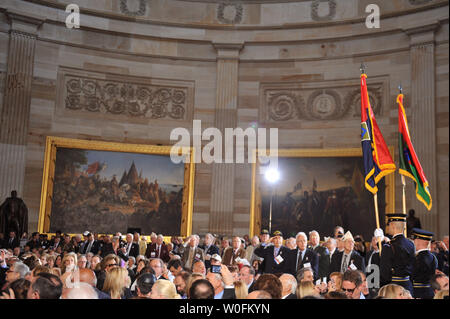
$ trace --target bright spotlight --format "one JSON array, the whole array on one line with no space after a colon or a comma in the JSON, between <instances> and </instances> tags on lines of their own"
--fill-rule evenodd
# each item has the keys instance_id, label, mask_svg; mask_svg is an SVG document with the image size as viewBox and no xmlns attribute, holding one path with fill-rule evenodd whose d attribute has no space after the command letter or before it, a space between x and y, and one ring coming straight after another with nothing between
<instances>
[{"instance_id":1,"label":"bright spotlight","mask_svg":"<svg viewBox=\"0 0 450 319\"><path fill-rule=\"evenodd\" d=\"M266 180L271 183L275 183L279 180L280 176L280 174L278 170L274 169L270 169L266 171L265 176Z\"/></svg>"}]
</instances>

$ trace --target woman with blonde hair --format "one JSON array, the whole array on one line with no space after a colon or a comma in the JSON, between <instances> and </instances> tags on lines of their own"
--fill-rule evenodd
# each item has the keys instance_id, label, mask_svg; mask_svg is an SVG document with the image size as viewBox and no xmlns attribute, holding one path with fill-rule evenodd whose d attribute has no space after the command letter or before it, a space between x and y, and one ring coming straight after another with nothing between
<instances>
[{"instance_id":1,"label":"woman with blonde hair","mask_svg":"<svg viewBox=\"0 0 450 319\"><path fill-rule=\"evenodd\" d=\"M319 296L320 294L313 283L309 281L303 281L298 284L297 291L296 290L297 298L300 299L301 299L307 296Z\"/></svg>"},{"instance_id":2,"label":"woman with blonde hair","mask_svg":"<svg viewBox=\"0 0 450 319\"><path fill-rule=\"evenodd\" d=\"M176 286L171 282L167 280L160 279L155 282L152 288L151 293L151 299L181 299L181 297L177 292Z\"/></svg>"},{"instance_id":3,"label":"woman with blonde hair","mask_svg":"<svg viewBox=\"0 0 450 319\"><path fill-rule=\"evenodd\" d=\"M75 269L77 264L77 256L75 253L71 252L70 253L66 253L63 258L61 264L61 273L64 274Z\"/></svg>"},{"instance_id":4,"label":"woman with blonde hair","mask_svg":"<svg viewBox=\"0 0 450 319\"><path fill-rule=\"evenodd\" d=\"M128 271L124 268L115 266L108 270L103 287L103 291L111 296L111 299L128 299L132 297L131 291L128 288L130 284L130 279L128 275Z\"/></svg>"},{"instance_id":5,"label":"woman with blonde hair","mask_svg":"<svg viewBox=\"0 0 450 319\"><path fill-rule=\"evenodd\" d=\"M449 290L441 290L439 291L435 294L435 295L433 299L448 299L449 295Z\"/></svg>"},{"instance_id":6,"label":"woman with blonde hair","mask_svg":"<svg viewBox=\"0 0 450 319\"><path fill-rule=\"evenodd\" d=\"M244 282L240 281L235 281L234 283L234 287L235 291L236 299L246 299L248 295L248 290L247 286Z\"/></svg>"},{"instance_id":7,"label":"woman with blonde hair","mask_svg":"<svg viewBox=\"0 0 450 319\"><path fill-rule=\"evenodd\" d=\"M382 287L381 287L378 293L378 295L387 299L406 299L405 297L406 295L404 291L406 290L401 286L396 284L388 284Z\"/></svg>"}]
</instances>

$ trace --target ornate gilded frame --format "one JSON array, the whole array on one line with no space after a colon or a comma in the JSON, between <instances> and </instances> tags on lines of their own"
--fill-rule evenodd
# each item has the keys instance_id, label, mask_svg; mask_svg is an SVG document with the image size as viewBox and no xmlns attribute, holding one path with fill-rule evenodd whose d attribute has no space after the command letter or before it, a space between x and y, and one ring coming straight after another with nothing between
<instances>
[{"instance_id":1,"label":"ornate gilded frame","mask_svg":"<svg viewBox=\"0 0 450 319\"><path fill-rule=\"evenodd\" d=\"M249 230L250 238L255 235L258 235L261 228L261 202L260 185L261 175L258 173L259 169L259 156L265 156L271 152L264 150L255 150L253 154L252 174L251 187L250 228ZM359 156L362 157L362 152L361 148L338 148L334 149L278 149L278 157L355 157ZM385 179L386 190L385 195L386 207L385 212L395 212L395 173L386 176ZM394 147L389 146L389 150L394 158Z\"/></svg>"},{"instance_id":2,"label":"ornate gilded frame","mask_svg":"<svg viewBox=\"0 0 450 319\"><path fill-rule=\"evenodd\" d=\"M171 146L163 146L136 144L97 141L76 139L48 136L46 142L40 207L38 225L38 231L41 233L48 233L50 226L51 207L56 158L56 152L58 147L73 148L89 150L108 151L162 155L170 155ZM186 157L184 168L184 184L182 204L182 208L181 227L179 236L189 236L192 231L193 199L194 197L194 177L195 173L194 152L194 148L184 148L182 155Z\"/></svg>"}]
</instances>

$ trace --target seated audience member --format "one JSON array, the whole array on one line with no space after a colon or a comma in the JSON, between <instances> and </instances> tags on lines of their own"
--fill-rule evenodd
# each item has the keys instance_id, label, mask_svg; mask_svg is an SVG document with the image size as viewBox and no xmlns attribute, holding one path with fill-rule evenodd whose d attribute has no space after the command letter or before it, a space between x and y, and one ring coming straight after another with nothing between
<instances>
[{"instance_id":1,"label":"seated audience member","mask_svg":"<svg viewBox=\"0 0 450 319\"><path fill-rule=\"evenodd\" d=\"M268 292L264 290L255 290L248 295L246 299L256 299L260 300L269 299L273 299L271 294Z\"/></svg>"},{"instance_id":2,"label":"seated audience member","mask_svg":"<svg viewBox=\"0 0 450 319\"><path fill-rule=\"evenodd\" d=\"M433 275L430 281L431 287L433 290L436 295L439 291L445 290L449 290L449 279L446 275L439 273L434 275Z\"/></svg>"},{"instance_id":3,"label":"seated audience member","mask_svg":"<svg viewBox=\"0 0 450 319\"><path fill-rule=\"evenodd\" d=\"M343 274L339 272L334 272L330 274L330 279L328 282L328 291L341 291L342 287L342 280Z\"/></svg>"},{"instance_id":4,"label":"seated audience member","mask_svg":"<svg viewBox=\"0 0 450 319\"><path fill-rule=\"evenodd\" d=\"M27 294L31 284L28 280L22 278L14 281L9 285L7 290L5 290L5 293L9 296L10 291L8 290L10 289L13 291L15 300L16 299L27 299ZM0 296L0 299L2 299L2 296Z\"/></svg>"},{"instance_id":5,"label":"seated audience member","mask_svg":"<svg viewBox=\"0 0 450 319\"><path fill-rule=\"evenodd\" d=\"M167 280L157 280L153 285L151 291L151 299L181 299L181 297L177 292L176 288L174 284Z\"/></svg>"},{"instance_id":6,"label":"seated audience member","mask_svg":"<svg viewBox=\"0 0 450 319\"><path fill-rule=\"evenodd\" d=\"M144 273L136 278L136 286L137 298L140 299L151 299L151 294L152 288L154 284L156 281L156 279L154 275L149 273Z\"/></svg>"},{"instance_id":7,"label":"seated audience member","mask_svg":"<svg viewBox=\"0 0 450 319\"><path fill-rule=\"evenodd\" d=\"M41 273L38 277L28 290L27 299L58 299L62 296L63 285L60 279L56 276L52 274L46 273Z\"/></svg>"},{"instance_id":8,"label":"seated audience member","mask_svg":"<svg viewBox=\"0 0 450 319\"><path fill-rule=\"evenodd\" d=\"M190 299L214 299L215 293L214 287L212 285L208 280L204 279L199 279L194 282L191 286L189 290L189 293Z\"/></svg>"},{"instance_id":9,"label":"seated audience member","mask_svg":"<svg viewBox=\"0 0 450 319\"><path fill-rule=\"evenodd\" d=\"M239 271L239 280L243 281L247 286L248 291L250 294L253 290L254 281L255 275L255 271L253 267L248 265L243 265Z\"/></svg>"},{"instance_id":10,"label":"seated audience member","mask_svg":"<svg viewBox=\"0 0 450 319\"><path fill-rule=\"evenodd\" d=\"M239 267L234 265L230 265L232 266L227 266L228 269L232 275L233 279L234 283L235 282L239 280Z\"/></svg>"},{"instance_id":11,"label":"seated audience member","mask_svg":"<svg viewBox=\"0 0 450 319\"><path fill-rule=\"evenodd\" d=\"M297 281L299 282L308 281L313 282L314 280L314 274L311 268L301 268L297 275Z\"/></svg>"},{"instance_id":12,"label":"seated audience member","mask_svg":"<svg viewBox=\"0 0 450 319\"><path fill-rule=\"evenodd\" d=\"M225 265L221 265L221 273L213 273L210 269L207 273L206 278L212 285L214 287L215 293L214 299L236 299L235 291L233 284L233 278L227 267Z\"/></svg>"},{"instance_id":13,"label":"seated audience member","mask_svg":"<svg viewBox=\"0 0 450 319\"><path fill-rule=\"evenodd\" d=\"M66 292L64 293L65 297L65 298L62 299L99 299L97 293L93 287L87 283L81 282L80 282L72 288L68 288Z\"/></svg>"},{"instance_id":14,"label":"seated audience member","mask_svg":"<svg viewBox=\"0 0 450 319\"><path fill-rule=\"evenodd\" d=\"M132 296L130 289L128 287L130 284L130 279L128 275L128 271L124 268L116 266L113 266L106 274L105 281L103 287L104 292L110 295L111 299L130 299Z\"/></svg>"},{"instance_id":15,"label":"seated audience member","mask_svg":"<svg viewBox=\"0 0 450 319\"><path fill-rule=\"evenodd\" d=\"M197 273L201 274L205 276L206 274L206 269L205 265L202 260L198 260L194 262L192 269L192 273Z\"/></svg>"},{"instance_id":16,"label":"seated audience member","mask_svg":"<svg viewBox=\"0 0 450 319\"><path fill-rule=\"evenodd\" d=\"M234 287L235 291L236 299L246 299L246 298L248 294L248 290L246 284L241 281L237 280L239 281L234 281Z\"/></svg>"},{"instance_id":17,"label":"seated audience member","mask_svg":"<svg viewBox=\"0 0 450 319\"><path fill-rule=\"evenodd\" d=\"M348 270L343 274L342 285L342 291L346 294L349 299L365 299L365 298L362 292L363 288L363 281L360 273L356 270Z\"/></svg>"},{"instance_id":18,"label":"seated audience member","mask_svg":"<svg viewBox=\"0 0 450 319\"><path fill-rule=\"evenodd\" d=\"M149 260L149 266L153 269L157 280L162 279L168 279L164 277L164 262L160 259L158 258L154 258Z\"/></svg>"},{"instance_id":19,"label":"seated audience member","mask_svg":"<svg viewBox=\"0 0 450 319\"><path fill-rule=\"evenodd\" d=\"M183 268L181 264L181 261L177 259L173 259L168 262L167 267L172 274L172 275L176 277L178 274L179 273L183 271Z\"/></svg>"},{"instance_id":20,"label":"seated audience member","mask_svg":"<svg viewBox=\"0 0 450 319\"><path fill-rule=\"evenodd\" d=\"M275 275L271 274L262 274L256 281L254 285L254 290L262 290L266 291L271 295L272 299L281 299L282 295L282 284L281 282Z\"/></svg>"},{"instance_id":21,"label":"seated audience member","mask_svg":"<svg viewBox=\"0 0 450 319\"><path fill-rule=\"evenodd\" d=\"M178 272L174 279L173 283L175 284L178 294L183 298L181 299L186 299L187 297L186 291L187 283L190 277L190 275L189 273L185 271L180 271L182 272Z\"/></svg>"},{"instance_id":22,"label":"seated audience member","mask_svg":"<svg viewBox=\"0 0 450 319\"><path fill-rule=\"evenodd\" d=\"M296 292L297 287L297 283L296 279L293 275L289 274L284 274L279 277L279 279L282 285L282 298L280 299L297 299Z\"/></svg>"},{"instance_id":23,"label":"seated audience member","mask_svg":"<svg viewBox=\"0 0 450 319\"><path fill-rule=\"evenodd\" d=\"M304 281L299 283L296 291L297 293L297 297L298 299L302 299L306 297L307 296L320 296L320 294L318 290L314 284L310 281Z\"/></svg>"},{"instance_id":24,"label":"seated audience member","mask_svg":"<svg viewBox=\"0 0 450 319\"><path fill-rule=\"evenodd\" d=\"M77 261L78 268L86 268L87 266L87 257L84 255L80 255L78 258L78 263Z\"/></svg>"},{"instance_id":25,"label":"seated audience member","mask_svg":"<svg viewBox=\"0 0 450 319\"><path fill-rule=\"evenodd\" d=\"M107 273L113 267L115 267L119 265L120 260L117 256L113 254L109 254L104 258L100 264L100 270L97 275L96 273L97 279L97 289L102 290L103 290L103 287Z\"/></svg>"},{"instance_id":26,"label":"seated audience member","mask_svg":"<svg viewBox=\"0 0 450 319\"><path fill-rule=\"evenodd\" d=\"M201 274L195 274L197 273L190 274L187 272L189 275L188 280L187 278L185 290L187 300L188 299L190 299L189 293L190 289L190 288L195 281L202 279L207 279Z\"/></svg>"},{"instance_id":27,"label":"seated audience member","mask_svg":"<svg viewBox=\"0 0 450 319\"><path fill-rule=\"evenodd\" d=\"M40 273L50 273L50 269L48 267L37 265L31 272L30 282L33 283L37 278Z\"/></svg>"},{"instance_id":28,"label":"seated audience member","mask_svg":"<svg viewBox=\"0 0 450 319\"><path fill-rule=\"evenodd\" d=\"M95 274L92 270L87 268L83 268L78 270L79 277L79 281L91 285L95 291L98 297L98 299L110 299L110 295L107 294L101 291L96 288L97 283L97 279Z\"/></svg>"},{"instance_id":29,"label":"seated audience member","mask_svg":"<svg viewBox=\"0 0 450 319\"><path fill-rule=\"evenodd\" d=\"M6 282L8 285L18 279L25 279L26 276L30 271L28 266L21 262L15 262L6 272Z\"/></svg>"},{"instance_id":30,"label":"seated audience member","mask_svg":"<svg viewBox=\"0 0 450 319\"><path fill-rule=\"evenodd\" d=\"M381 287L378 293L378 296L381 296L387 299L405 299L405 290L402 286L394 284L388 284L382 287Z\"/></svg>"},{"instance_id":31,"label":"seated audience member","mask_svg":"<svg viewBox=\"0 0 450 319\"><path fill-rule=\"evenodd\" d=\"M346 294L342 292L338 291L330 291L324 295L324 299L348 299Z\"/></svg>"}]
</instances>

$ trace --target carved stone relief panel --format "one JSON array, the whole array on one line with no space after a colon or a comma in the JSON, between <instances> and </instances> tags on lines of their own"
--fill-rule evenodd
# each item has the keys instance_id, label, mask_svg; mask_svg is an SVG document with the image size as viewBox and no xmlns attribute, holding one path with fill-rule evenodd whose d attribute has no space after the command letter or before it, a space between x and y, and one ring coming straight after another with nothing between
<instances>
[{"instance_id":1,"label":"carved stone relief panel","mask_svg":"<svg viewBox=\"0 0 450 319\"><path fill-rule=\"evenodd\" d=\"M148 119L161 119L181 121L190 121L193 107L193 82L187 81L167 80L108 74L65 68L60 68L58 84L58 107L70 111L97 114L105 114L115 116L123 116Z\"/></svg>"},{"instance_id":2,"label":"carved stone relief panel","mask_svg":"<svg viewBox=\"0 0 450 319\"><path fill-rule=\"evenodd\" d=\"M337 5L335 0L314 0L311 5L311 18L315 21L329 21L333 19L335 17L336 13L336 5ZM323 6L327 6L328 12L329 13L325 14L320 13L320 8Z\"/></svg>"},{"instance_id":3,"label":"carved stone relief panel","mask_svg":"<svg viewBox=\"0 0 450 319\"><path fill-rule=\"evenodd\" d=\"M222 3L218 5L217 10L217 18L220 23L227 24L237 24L241 23L243 16L243 5L238 3L239 4L231 3Z\"/></svg>"},{"instance_id":4,"label":"carved stone relief panel","mask_svg":"<svg viewBox=\"0 0 450 319\"><path fill-rule=\"evenodd\" d=\"M120 12L128 16L143 16L146 14L147 8L147 1L145 0L120 0Z\"/></svg>"},{"instance_id":5,"label":"carved stone relief panel","mask_svg":"<svg viewBox=\"0 0 450 319\"><path fill-rule=\"evenodd\" d=\"M307 121L340 120L352 119L360 116L360 89L358 80L339 80L335 81L331 81L304 83L262 83L260 87L260 121L267 123L283 123ZM369 99L373 110L376 115L382 116L384 106L389 103L389 89L387 77L380 77L376 78L372 78L368 85L369 91Z\"/></svg>"}]
</instances>

